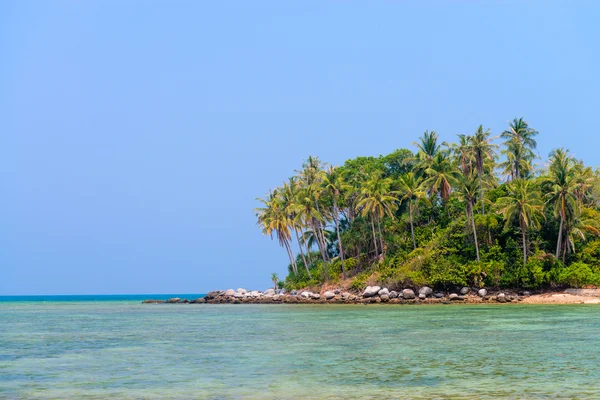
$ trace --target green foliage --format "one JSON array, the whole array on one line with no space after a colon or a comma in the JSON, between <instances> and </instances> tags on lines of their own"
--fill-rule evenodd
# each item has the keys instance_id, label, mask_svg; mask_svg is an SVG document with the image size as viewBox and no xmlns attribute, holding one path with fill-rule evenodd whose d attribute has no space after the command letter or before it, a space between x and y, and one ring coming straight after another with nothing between
<instances>
[{"instance_id":1,"label":"green foliage","mask_svg":"<svg viewBox=\"0 0 600 400\"><path fill-rule=\"evenodd\" d=\"M588 285L594 285L596 286L600 284L600 272L591 268L589 265L582 262L575 262L561 271L558 277L558 283L573 287L582 287Z\"/></svg>"}]
</instances>

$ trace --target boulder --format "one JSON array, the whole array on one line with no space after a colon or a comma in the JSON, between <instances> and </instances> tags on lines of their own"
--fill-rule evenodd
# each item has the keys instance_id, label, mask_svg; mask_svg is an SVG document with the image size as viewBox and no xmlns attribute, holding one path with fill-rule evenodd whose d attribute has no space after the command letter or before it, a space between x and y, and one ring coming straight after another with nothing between
<instances>
[{"instance_id":1,"label":"boulder","mask_svg":"<svg viewBox=\"0 0 600 400\"><path fill-rule=\"evenodd\" d=\"M235 298L243 298L244 296L244 294L237 292L232 296Z\"/></svg>"},{"instance_id":2,"label":"boulder","mask_svg":"<svg viewBox=\"0 0 600 400\"><path fill-rule=\"evenodd\" d=\"M336 289L332 292L334 292L334 294L338 295L342 292L338 289Z\"/></svg>"},{"instance_id":3,"label":"boulder","mask_svg":"<svg viewBox=\"0 0 600 400\"><path fill-rule=\"evenodd\" d=\"M299 293L295 290L292 290L290 293L290 295L294 296L298 294Z\"/></svg>"},{"instance_id":4,"label":"boulder","mask_svg":"<svg viewBox=\"0 0 600 400\"><path fill-rule=\"evenodd\" d=\"M458 294L454 293L451 293L448 297L449 300L458 300L459 297Z\"/></svg>"},{"instance_id":5,"label":"boulder","mask_svg":"<svg viewBox=\"0 0 600 400\"><path fill-rule=\"evenodd\" d=\"M387 302L391 299L390 298L388 294L384 294L380 295L380 298L382 302Z\"/></svg>"},{"instance_id":6,"label":"boulder","mask_svg":"<svg viewBox=\"0 0 600 400\"><path fill-rule=\"evenodd\" d=\"M262 293L265 295L273 295L275 294L275 290L271 288L266 290Z\"/></svg>"},{"instance_id":7,"label":"boulder","mask_svg":"<svg viewBox=\"0 0 600 400\"><path fill-rule=\"evenodd\" d=\"M310 298L311 294L311 293L307 291L303 291L300 295L305 298L307 299Z\"/></svg>"},{"instance_id":8,"label":"boulder","mask_svg":"<svg viewBox=\"0 0 600 400\"><path fill-rule=\"evenodd\" d=\"M367 286L367 287L363 293L362 296L365 297L372 297L376 295L382 289L378 286Z\"/></svg>"},{"instance_id":9,"label":"boulder","mask_svg":"<svg viewBox=\"0 0 600 400\"><path fill-rule=\"evenodd\" d=\"M390 299L394 299L398 297L398 293L395 291L390 291L389 294Z\"/></svg>"},{"instance_id":10,"label":"boulder","mask_svg":"<svg viewBox=\"0 0 600 400\"><path fill-rule=\"evenodd\" d=\"M405 299L413 299L415 298L415 294L413 290L411 289L404 289L402 292L404 300Z\"/></svg>"},{"instance_id":11,"label":"boulder","mask_svg":"<svg viewBox=\"0 0 600 400\"><path fill-rule=\"evenodd\" d=\"M431 295L433 292L433 290L429 287L425 286L419 289L419 295L423 294L424 295L427 297Z\"/></svg>"},{"instance_id":12,"label":"boulder","mask_svg":"<svg viewBox=\"0 0 600 400\"><path fill-rule=\"evenodd\" d=\"M496 300L499 302L506 302L507 298L506 300L506 295L503 293L501 293L497 295Z\"/></svg>"},{"instance_id":13,"label":"boulder","mask_svg":"<svg viewBox=\"0 0 600 400\"><path fill-rule=\"evenodd\" d=\"M481 297L485 297L487 294L487 290L484 288L483 288L478 291L478 296Z\"/></svg>"},{"instance_id":14,"label":"boulder","mask_svg":"<svg viewBox=\"0 0 600 400\"><path fill-rule=\"evenodd\" d=\"M285 289L281 289L280 294L283 295L287 294L288 293L286 289L284 288Z\"/></svg>"},{"instance_id":15,"label":"boulder","mask_svg":"<svg viewBox=\"0 0 600 400\"><path fill-rule=\"evenodd\" d=\"M236 293L233 289L229 289L225 291L224 295L227 296L232 296Z\"/></svg>"},{"instance_id":16,"label":"boulder","mask_svg":"<svg viewBox=\"0 0 600 400\"><path fill-rule=\"evenodd\" d=\"M426 295L422 293L419 293L418 297L420 300L424 300L426 299Z\"/></svg>"},{"instance_id":17,"label":"boulder","mask_svg":"<svg viewBox=\"0 0 600 400\"><path fill-rule=\"evenodd\" d=\"M325 299L328 300L333 299L335 297L335 293L332 291L326 291L324 294Z\"/></svg>"},{"instance_id":18,"label":"boulder","mask_svg":"<svg viewBox=\"0 0 600 400\"><path fill-rule=\"evenodd\" d=\"M205 298L200 298L196 299L196 304L201 304L206 302Z\"/></svg>"},{"instance_id":19,"label":"boulder","mask_svg":"<svg viewBox=\"0 0 600 400\"><path fill-rule=\"evenodd\" d=\"M237 293L244 294L248 291L247 290L242 288L238 288L236 291Z\"/></svg>"},{"instance_id":20,"label":"boulder","mask_svg":"<svg viewBox=\"0 0 600 400\"><path fill-rule=\"evenodd\" d=\"M343 299L344 299L352 297L352 294L348 292L344 292L341 294L342 298Z\"/></svg>"},{"instance_id":21,"label":"boulder","mask_svg":"<svg viewBox=\"0 0 600 400\"><path fill-rule=\"evenodd\" d=\"M379 289L378 294L380 296L385 295L389 295L389 290L386 288L384 288L380 290Z\"/></svg>"},{"instance_id":22,"label":"boulder","mask_svg":"<svg viewBox=\"0 0 600 400\"><path fill-rule=\"evenodd\" d=\"M440 299L438 298L442 298L444 297L444 293L439 292L435 292L437 293L434 293L434 297Z\"/></svg>"},{"instance_id":23,"label":"boulder","mask_svg":"<svg viewBox=\"0 0 600 400\"><path fill-rule=\"evenodd\" d=\"M321 296L319 295L321 294L315 293L311 293L310 296L311 299L315 300L319 300Z\"/></svg>"},{"instance_id":24,"label":"boulder","mask_svg":"<svg viewBox=\"0 0 600 400\"><path fill-rule=\"evenodd\" d=\"M167 300L167 303L178 303L182 300L179 298L171 298Z\"/></svg>"},{"instance_id":25,"label":"boulder","mask_svg":"<svg viewBox=\"0 0 600 400\"><path fill-rule=\"evenodd\" d=\"M470 288L468 287L462 287L460 290L460 294L462 295L466 295L470 292Z\"/></svg>"},{"instance_id":26,"label":"boulder","mask_svg":"<svg viewBox=\"0 0 600 400\"><path fill-rule=\"evenodd\" d=\"M524 291L523 293L524 294L522 295L527 297L531 295L532 294L528 291Z\"/></svg>"},{"instance_id":27,"label":"boulder","mask_svg":"<svg viewBox=\"0 0 600 400\"><path fill-rule=\"evenodd\" d=\"M141 303L146 304L161 304L166 302L162 300L161 300L145 300Z\"/></svg>"}]
</instances>

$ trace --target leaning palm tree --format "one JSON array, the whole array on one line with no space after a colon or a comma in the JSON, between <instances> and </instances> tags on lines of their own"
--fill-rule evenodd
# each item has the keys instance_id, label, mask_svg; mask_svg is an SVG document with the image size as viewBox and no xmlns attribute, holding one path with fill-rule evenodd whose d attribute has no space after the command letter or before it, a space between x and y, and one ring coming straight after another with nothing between
<instances>
[{"instance_id":1,"label":"leaning palm tree","mask_svg":"<svg viewBox=\"0 0 600 400\"><path fill-rule=\"evenodd\" d=\"M333 200L332 216L334 221L337 235L338 248L341 261L342 275L345 280L347 276L344 261L345 262L342 242L340 233L339 214L338 202L341 194L350 187L349 186L339 173L336 167L330 166L327 170L323 180L323 182L325 189L331 196Z\"/></svg>"},{"instance_id":2,"label":"leaning palm tree","mask_svg":"<svg viewBox=\"0 0 600 400\"><path fill-rule=\"evenodd\" d=\"M540 228L540 221L543 217L543 204L539 188L533 180L517 179L508 184L507 188L508 192L506 196L498 199L497 203L506 223L505 227L508 228L514 219L518 219L520 229L522 234L523 252L523 258L524 266L527 262L527 243L526 238L527 230L531 227Z\"/></svg>"},{"instance_id":3,"label":"leaning palm tree","mask_svg":"<svg viewBox=\"0 0 600 400\"><path fill-rule=\"evenodd\" d=\"M312 279L311 273L309 269L309 264L310 254L307 250L307 255L305 255L302 242L300 239L300 232L303 227L302 221L298 217L296 201L297 200L300 188L296 177L291 177L288 182L284 182L281 192L281 196L285 210L289 217L290 227L294 230L299 249L308 277Z\"/></svg>"},{"instance_id":4,"label":"leaning palm tree","mask_svg":"<svg viewBox=\"0 0 600 400\"><path fill-rule=\"evenodd\" d=\"M375 232L375 222L377 222L379 235L379 239L381 254L385 257L385 252L383 244L383 236L381 230L381 220L385 215L392 216L394 211L396 198L392 196L390 190L391 180L388 178L383 178L380 172L374 172L371 178L365 182L361 192L357 206L362 209L362 215L366 217L370 216L376 257L378 255L377 236Z\"/></svg>"},{"instance_id":5,"label":"leaning palm tree","mask_svg":"<svg viewBox=\"0 0 600 400\"><path fill-rule=\"evenodd\" d=\"M554 216L560 220L556 250L556 258L558 258L562 244L564 229L569 222L567 219L574 215L578 214L579 205L575 193L575 177L574 160L570 156L568 151L561 148L553 151L550 155L550 163L548 171L548 176L544 179L543 184L547 189L546 200L546 204L553 206Z\"/></svg>"},{"instance_id":6,"label":"leaning palm tree","mask_svg":"<svg viewBox=\"0 0 600 400\"><path fill-rule=\"evenodd\" d=\"M460 134L458 135L459 141L458 143L452 143L448 145L450 150L454 156L457 163L458 164L463 175L470 175L473 171L474 164L475 160L473 154L473 137L469 135Z\"/></svg>"},{"instance_id":7,"label":"leaning palm tree","mask_svg":"<svg viewBox=\"0 0 600 400\"><path fill-rule=\"evenodd\" d=\"M421 180L417 179L413 171L399 177L398 185L399 187L397 193L400 197L400 202L407 202L409 209L409 215L413 248L416 249L416 244L414 232L414 227L413 216L415 204L420 200L427 198L426 193L421 184Z\"/></svg>"},{"instance_id":8,"label":"leaning palm tree","mask_svg":"<svg viewBox=\"0 0 600 400\"><path fill-rule=\"evenodd\" d=\"M463 177L458 184L458 193L461 200L465 202L465 209L467 218L467 222L471 225L476 249L476 258L478 263L480 261L479 248L476 227L474 219L474 205L480 193L479 180L472 175Z\"/></svg>"},{"instance_id":9,"label":"leaning palm tree","mask_svg":"<svg viewBox=\"0 0 600 400\"><path fill-rule=\"evenodd\" d=\"M274 290L277 290L278 282L279 282L279 278L276 272L271 274L271 279L274 285Z\"/></svg>"}]
</instances>

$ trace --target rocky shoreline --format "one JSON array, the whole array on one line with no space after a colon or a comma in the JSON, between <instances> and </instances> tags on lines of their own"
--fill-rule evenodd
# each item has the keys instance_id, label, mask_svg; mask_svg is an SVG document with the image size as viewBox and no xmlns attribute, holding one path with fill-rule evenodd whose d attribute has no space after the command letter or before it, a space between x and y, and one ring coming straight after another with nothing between
<instances>
[{"instance_id":1,"label":"rocky shoreline","mask_svg":"<svg viewBox=\"0 0 600 400\"><path fill-rule=\"evenodd\" d=\"M145 304L156 303L179 304L436 304L459 303L515 303L525 301L533 295L527 291L518 292L504 291L497 291L493 292L486 289L464 287L454 292L447 292L435 291L429 287L425 286L415 290L408 288L398 291L391 290L377 286L369 286L361 293L353 293L339 289L334 289L321 292L313 292L306 290L289 292L284 289L259 291L248 291L242 288L216 291L209 292L205 297L194 299L173 298L166 300L144 300Z\"/></svg>"}]
</instances>

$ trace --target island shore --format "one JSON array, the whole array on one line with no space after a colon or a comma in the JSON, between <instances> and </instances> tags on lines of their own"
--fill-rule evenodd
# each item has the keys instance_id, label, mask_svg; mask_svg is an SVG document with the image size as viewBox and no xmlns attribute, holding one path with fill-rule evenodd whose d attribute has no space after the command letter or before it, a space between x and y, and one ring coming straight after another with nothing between
<instances>
[{"instance_id":1,"label":"island shore","mask_svg":"<svg viewBox=\"0 0 600 400\"><path fill-rule=\"evenodd\" d=\"M354 293L337 289L328 290L321 292L314 292L306 290L288 292L284 289L279 290L269 289L263 292L259 291L248 291L242 288L235 290L231 289L210 292L204 297L196 299L189 299L173 298L166 300L144 300L144 304L164 303L169 304L438 304L461 303L475 304L488 303L557 304L600 304L600 289L567 289L563 291L555 291L536 293L531 293L527 291L494 291L483 289L464 287L454 292L446 292L434 291L428 287L423 287L415 291L411 289L404 289L400 291L389 290L378 286L369 286L361 293Z\"/></svg>"}]
</instances>

